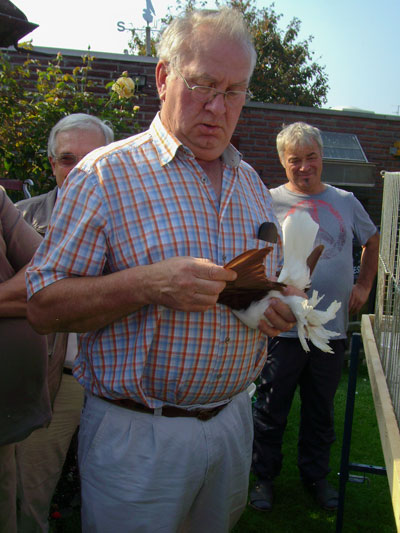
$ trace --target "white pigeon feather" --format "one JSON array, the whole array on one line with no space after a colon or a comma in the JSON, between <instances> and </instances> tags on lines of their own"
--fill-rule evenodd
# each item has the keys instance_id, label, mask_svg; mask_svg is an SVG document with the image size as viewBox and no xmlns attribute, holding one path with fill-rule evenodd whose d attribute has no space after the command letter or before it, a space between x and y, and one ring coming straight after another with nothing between
<instances>
[{"instance_id":1,"label":"white pigeon feather","mask_svg":"<svg viewBox=\"0 0 400 533\"><path fill-rule=\"evenodd\" d=\"M295 210L291 215L287 216L282 226L284 257L284 264L279 276L278 281L290 285L292 285L302 290L310 286L310 273L307 264L307 259L314 247L314 243L320 226L313 220L307 211L301 210Z\"/></svg>"},{"instance_id":2,"label":"white pigeon feather","mask_svg":"<svg viewBox=\"0 0 400 533\"><path fill-rule=\"evenodd\" d=\"M326 311L314 309L323 298L315 290L309 299L298 296L284 296L278 291L271 291L262 299L252 303L246 310L233 310L234 314L250 328L256 329L261 319L266 320L264 313L271 298L279 298L289 305L296 318L299 339L303 348L306 352L310 351L306 339L310 340L316 347L325 352L333 353L328 343L330 338L340 335L324 328L324 324L333 319L340 308L342 303L336 301L332 302ZM307 259L313 250L315 238L318 232L319 226L311 217L307 211L297 210L287 216L282 226L284 257L284 263L278 281L295 287L303 291L311 285L310 272L307 263Z\"/></svg>"}]
</instances>

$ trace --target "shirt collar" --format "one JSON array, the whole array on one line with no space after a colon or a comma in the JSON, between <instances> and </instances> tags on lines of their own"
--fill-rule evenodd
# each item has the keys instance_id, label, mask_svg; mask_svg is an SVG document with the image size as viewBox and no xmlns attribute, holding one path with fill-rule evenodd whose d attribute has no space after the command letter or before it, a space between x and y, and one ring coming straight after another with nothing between
<instances>
[{"instance_id":1,"label":"shirt collar","mask_svg":"<svg viewBox=\"0 0 400 533\"><path fill-rule=\"evenodd\" d=\"M180 142L173 134L169 132L161 122L160 114L159 111L151 123L150 130L151 135L160 160L161 166L163 166L172 161L179 151L184 153L190 157L195 157L191 150ZM242 154L231 144L229 144L222 154L221 159L225 165L233 167L238 167L242 158Z\"/></svg>"}]
</instances>

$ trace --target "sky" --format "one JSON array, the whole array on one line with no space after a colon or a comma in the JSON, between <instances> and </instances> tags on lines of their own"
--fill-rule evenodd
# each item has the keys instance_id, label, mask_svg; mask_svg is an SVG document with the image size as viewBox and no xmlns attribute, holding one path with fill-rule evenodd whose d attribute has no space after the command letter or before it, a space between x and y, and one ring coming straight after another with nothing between
<instances>
[{"instance_id":1,"label":"sky","mask_svg":"<svg viewBox=\"0 0 400 533\"><path fill-rule=\"evenodd\" d=\"M314 36L309 49L314 52L313 60L324 67L328 77L329 90L324 108L356 108L381 114L400 115L400 52L398 36L400 16L400 0L279 0L275 0L275 12L283 15L278 24L283 31L294 16L301 20L300 41ZM57 0L13 0L14 5L24 12L30 22L36 23L40 26L20 41L32 40L34 46L81 50L87 50L90 45L91 51L123 53L131 34L127 31L119 31L123 24L126 28L143 28L147 25L142 15L147 0L115 0L108 2L89 0L70 0L61 2ZM174 0L151 0L155 13L151 26L155 30L160 28L160 20L167 12L168 6L175 5ZM271 1L255 0L258 8L271 5ZM208 7L214 7L213 1L209 0Z\"/></svg>"}]
</instances>

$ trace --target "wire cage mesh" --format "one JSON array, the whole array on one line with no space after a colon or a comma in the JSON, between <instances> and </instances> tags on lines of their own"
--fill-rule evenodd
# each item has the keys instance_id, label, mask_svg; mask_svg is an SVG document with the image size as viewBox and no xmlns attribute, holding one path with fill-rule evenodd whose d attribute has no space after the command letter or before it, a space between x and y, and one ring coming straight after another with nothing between
<instances>
[{"instance_id":1,"label":"wire cage mesh","mask_svg":"<svg viewBox=\"0 0 400 533\"><path fill-rule=\"evenodd\" d=\"M400 248L399 244L400 238L400 172L383 172L384 183L381 224L380 245L375 309L374 332L375 339L398 424L400 425Z\"/></svg>"}]
</instances>

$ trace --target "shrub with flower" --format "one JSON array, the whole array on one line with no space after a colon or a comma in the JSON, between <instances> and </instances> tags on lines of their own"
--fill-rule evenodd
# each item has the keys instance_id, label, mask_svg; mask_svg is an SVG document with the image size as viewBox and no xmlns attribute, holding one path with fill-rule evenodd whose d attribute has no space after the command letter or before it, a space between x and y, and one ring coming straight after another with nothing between
<instances>
[{"instance_id":1,"label":"shrub with flower","mask_svg":"<svg viewBox=\"0 0 400 533\"><path fill-rule=\"evenodd\" d=\"M54 187L54 181L50 179L51 169L47 157L47 141L50 130L59 119L71 113L81 112L91 114L109 122L114 131L116 139L124 138L140 130L136 117L139 110L134 82L125 71L117 80L106 85L106 93L95 92L100 84L89 77L95 57L87 54L82 57L82 63L74 68L71 73L62 71L63 57L60 53L46 65L42 65L38 60L30 58L28 50L25 62L21 65L12 65L6 52L0 52L0 177L24 180L30 177L34 182L34 194L43 193Z\"/></svg>"},{"instance_id":2,"label":"shrub with flower","mask_svg":"<svg viewBox=\"0 0 400 533\"><path fill-rule=\"evenodd\" d=\"M133 80L128 76L128 72L124 71L121 77L112 85L111 89L118 94L119 99L125 98L129 98L133 96L135 91L135 84Z\"/></svg>"}]
</instances>

